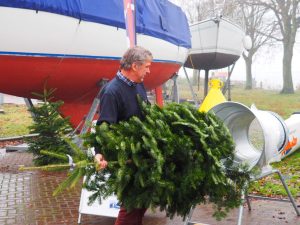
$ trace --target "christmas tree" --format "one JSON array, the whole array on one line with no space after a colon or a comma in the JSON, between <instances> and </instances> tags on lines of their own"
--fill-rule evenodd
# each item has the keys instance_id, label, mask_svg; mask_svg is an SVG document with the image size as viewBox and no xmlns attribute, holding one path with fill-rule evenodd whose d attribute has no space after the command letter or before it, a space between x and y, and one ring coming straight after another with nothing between
<instances>
[{"instance_id":1,"label":"christmas tree","mask_svg":"<svg viewBox=\"0 0 300 225\"><path fill-rule=\"evenodd\" d=\"M43 103L36 106L34 106L29 109L34 115L33 119L34 123L30 127L30 133L38 133L39 135L34 138L28 138L27 142L29 145L29 151L33 153L34 157L34 165L45 165L57 163L66 162L66 160L48 155L41 154L41 150L46 150L50 152L56 153L67 154L72 154L71 148L66 142L62 136L69 134L72 130L68 118L62 118L59 113L59 108L63 105L63 101L54 101L53 94L55 89L48 90L45 88L43 94L35 93L34 94L43 100Z\"/></svg>"},{"instance_id":2,"label":"christmas tree","mask_svg":"<svg viewBox=\"0 0 300 225\"><path fill-rule=\"evenodd\" d=\"M155 105L151 106L140 102L143 113L143 119L133 117L126 121L110 125L105 123L95 127L95 132L84 135L85 147L98 147L105 158L109 162L107 168L99 171L93 160L93 156L83 152L73 144L75 168L68 177L56 190L55 195L67 188L74 187L82 176L87 176L83 187L94 193L90 198L91 202L107 197L113 194L117 195L120 202L129 211L134 208L159 208L166 211L167 216L172 217L176 214L185 217L194 206L209 202L214 204L216 210L214 216L218 219L223 218L230 209L237 207L241 204L241 195L245 183L249 181L250 175L248 169L242 165L233 164L234 152L234 143L228 130L215 115L208 113L200 113L193 106L182 104L171 103L162 108ZM62 168L68 168L66 164L58 165L56 169ZM52 167L46 166L38 169L55 169ZM58 158L63 158L63 155L57 154Z\"/></svg>"}]
</instances>

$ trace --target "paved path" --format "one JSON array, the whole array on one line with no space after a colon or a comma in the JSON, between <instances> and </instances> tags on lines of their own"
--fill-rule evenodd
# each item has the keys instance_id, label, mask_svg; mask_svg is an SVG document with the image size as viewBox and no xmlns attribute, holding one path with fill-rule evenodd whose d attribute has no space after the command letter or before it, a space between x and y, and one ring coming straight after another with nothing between
<instances>
[{"instance_id":1,"label":"paved path","mask_svg":"<svg viewBox=\"0 0 300 225\"><path fill-rule=\"evenodd\" d=\"M2 100L1 98L0 100L0 106L2 102L3 103L11 103L21 105L25 105L25 103L24 98L16 96L14 96L6 94L2 94ZM33 104L36 104L38 101L34 99L32 100ZM0 99L1 97L0 95ZM0 94L1 95L1 92Z\"/></svg>"},{"instance_id":2,"label":"paved path","mask_svg":"<svg viewBox=\"0 0 300 225\"><path fill-rule=\"evenodd\" d=\"M0 156L0 225L73 225L77 224L79 202L80 196L80 186L73 190L68 191L57 197L53 197L52 193L55 188L67 175L63 172L57 172L53 173L49 172L34 171L26 172L20 172L16 169L21 165L27 166L32 165L32 155L28 153L23 153L13 152ZM287 224L294 225L300 225L300 218L296 216L295 212L290 203L263 201L252 201L252 211L244 210L243 225L283 225ZM218 222L211 217L212 213L212 209L211 205L197 206L192 220L213 225L235 225L237 221L237 215L238 211L234 210L227 218L220 222ZM177 217L171 220L166 217L164 213L160 212L153 213L149 210L146 214L144 221L144 225L183 225L182 218ZM87 225L114 225L114 219L105 217L86 215L82 215L82 224Z\"/></svg>"}]
</instances>

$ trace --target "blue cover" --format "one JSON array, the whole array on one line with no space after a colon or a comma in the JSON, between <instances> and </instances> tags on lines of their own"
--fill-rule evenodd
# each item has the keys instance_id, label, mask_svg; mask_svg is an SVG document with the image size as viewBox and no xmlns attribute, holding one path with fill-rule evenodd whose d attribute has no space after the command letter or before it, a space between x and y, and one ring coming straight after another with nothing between
<instances>
[{"instance_id":1,"label":"blue cover","mask_svg":"<svg viewBox=\"0 0 300 225\"><path fill-rule=\"evenodd\" d=\"M123 4L123 0L0 0L0 6L30 9L40 11L44 11L68 16L80 19L81 20L99 23L118 27L126 29L125 28ZM166 0L136 0L136 32L141 33L162 39L177 45L189 48L191 47L191 37L186 17L180 8Z\"/></svg>"}]
</instances>

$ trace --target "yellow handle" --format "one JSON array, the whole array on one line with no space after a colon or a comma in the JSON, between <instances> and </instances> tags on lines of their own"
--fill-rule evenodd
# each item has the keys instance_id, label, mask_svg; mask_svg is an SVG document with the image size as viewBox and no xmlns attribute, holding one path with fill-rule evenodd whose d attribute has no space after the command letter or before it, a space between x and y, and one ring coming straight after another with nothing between
<instances>
[{"instance_id":1,"label":"yellow handle","mask_svg":"<svg viewBox=\"0 0 300 225\"><path fill-rule=\"evenodd\" d=\"M221 80L217 79L213 79L211 80L210 80L208 85L209 85L210 88L220 89L221 88L225 85L224 84Z\"/></svg>"}]
</instances>

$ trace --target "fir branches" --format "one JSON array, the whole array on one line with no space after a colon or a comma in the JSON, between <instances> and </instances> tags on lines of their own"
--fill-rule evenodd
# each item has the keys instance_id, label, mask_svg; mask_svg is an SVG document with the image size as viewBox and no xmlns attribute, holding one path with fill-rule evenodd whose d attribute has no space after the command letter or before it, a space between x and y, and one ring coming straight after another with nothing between
<instances>
[{"instance_id":1,"label":"fir branches","mask_svg":"<svg viewBox=\"0 0 300 225\"><path fill-rule=\"evenodd\" d=\"M233 167L233 158L234 144L226 127L213 114L200 113L191 106L172 103L161 109L157 106L149 106L142 103L144 115L143 121L134 116L130 120L111 125L106 124L96 127L96 132L87 135L85 144L89 146L97 146L108 162L114 161L119 162L96 174L94 170L89 170L85 186L88 190L95 191L92 200L115 193L123 206L130 210L134 208L159 208L166 211L167 215L171 217L177 214L183 216L187 215L191 207L195 207L197 204L206 203L208 199L216 205L215 217L219 218L224 217L228 210L240 205L240 198L243 187L249 176L246 169Z\"/></svg>"},{"instance_id":2,"label":"fir branches","mask_svg":"<svg viewBox=\"0 0 300 225\"><path fill-rule=\"evenodd\" d=\"M194 206L209 202L214 203L215 209L214 216L218 219L223 218L230 209L237 207L241 204L240 196L245 185L249 180L250 175L247 168L233 164L234 152L234 143L228 130L215 115L198 112L193 106L173 103L169 104L162 109L155 105L151 106L141 102L143 114L143 120L133 117L126 121L111 125L104 123L95 127L95 132L84 135L85 147L98 147L108 162L108 167L99 171L92 155L82 151L75 145L66 139L63 140L70 144L75 165L75 169L69 173L67 180L60 184L54 194L75 186L82 176L86 176L84 188L94 193L90 196L90 202L115 194L122 205L130 211L134 208L159 208L166 211L167 216L172 217L176 214L185 217ZM65 161L66 157L60 153L42 153ZM58 165L57 169L66 168L66 164ZM53 166L47 168L53 170Z\"/></svg>"},{"instance_id":3,"label":"fir branches","mask_svg":"<svg viewBox=\"0 0 300 225\"><path fill-rule=\"evenodd\" d=\"M53 153L58 153L71 154L71 149L62 136L68 134L72 130L68 120L68 118L62 118L59 113L58 109L64 103L61 101L54 101L52 96L55 89L48 90L45 88L43 94L33 93L40 98L44 100L43 104L30 108L30 110L34 115L33 119L34 121L33 125L30 126L30 133L38 133L39 135L34 138L27 139L27 143L29 144L29 151L33 153L34 157L34 161L35 165L44 165L56 163L61 163L66 162L66 160L50 155L46 155L41 153L42 150L47 150Z\"/></svg>"}]
</instances>

